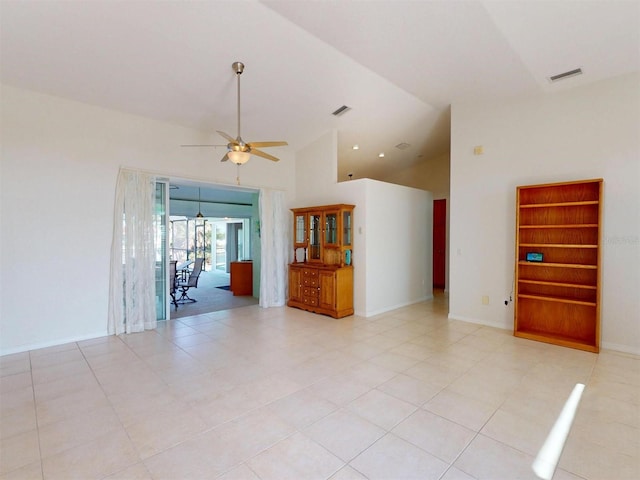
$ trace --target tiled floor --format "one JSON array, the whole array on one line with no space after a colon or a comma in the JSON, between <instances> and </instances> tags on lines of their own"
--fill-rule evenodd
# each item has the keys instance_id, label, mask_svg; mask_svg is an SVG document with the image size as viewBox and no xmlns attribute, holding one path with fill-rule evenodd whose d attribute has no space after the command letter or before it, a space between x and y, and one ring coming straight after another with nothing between
<instances>
[{"instance_id":1,"label":"tiled floor","mask_svg":"<svg viewBox=\"0 0 640 480\"><path fill-rule=\"evenodd\" d=\"M588 384L554 479L640 479L640 358L605 351L598 355L514 338L509 332L447 319L446 296L371 318L351 317L337 320L288 308L262 309L252 306L171 321L154 331L119 337L109 337L1 357L1 479L279 479L499 479L535 478L529 466L576 382Z\"/></svg>"}]
</instances>

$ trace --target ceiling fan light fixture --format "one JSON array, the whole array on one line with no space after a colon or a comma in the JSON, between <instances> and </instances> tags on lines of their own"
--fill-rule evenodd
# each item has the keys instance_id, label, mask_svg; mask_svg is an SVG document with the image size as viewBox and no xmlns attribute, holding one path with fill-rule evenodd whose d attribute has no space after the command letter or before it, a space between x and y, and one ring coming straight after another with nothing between
<instances>
[{"instance_id":1,"label":"ceiling fan light fixture","mask_svg":"<svg viewBox=\"0 0 640 480\"><path fill-rule=\"evenodd\" d=\"M251 153L242 151L233 150L227 153L228 157L231 161L233 163L237 165L241 165L247 162L250 158L250 154Z\"/></svg>"}]
</instances>

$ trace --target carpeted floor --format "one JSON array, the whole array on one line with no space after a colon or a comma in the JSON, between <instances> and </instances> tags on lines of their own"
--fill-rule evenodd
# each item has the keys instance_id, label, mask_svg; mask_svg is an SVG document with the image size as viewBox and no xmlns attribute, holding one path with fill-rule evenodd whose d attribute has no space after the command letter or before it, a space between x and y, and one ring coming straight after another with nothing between
<instances>
[{"instance_id":1,"label":"carpeted floor","mask_svg":"<svg viewBox=\"0 0 640 480\"><path fill-rule=\"evenodd\" d=\"M258 299L251 296L234 296L232 292L218 287L229 286L229 274L218 271L203 271L200 275L197 288L193 288L188 291L189 297L198 301L192 303L178 304L177 310L172 304L171 309L171 319L180 318L216 311L231 309L256 304L258 303ZM179 290L175 298L179 297Z\"/></svg>"}]
</instances>

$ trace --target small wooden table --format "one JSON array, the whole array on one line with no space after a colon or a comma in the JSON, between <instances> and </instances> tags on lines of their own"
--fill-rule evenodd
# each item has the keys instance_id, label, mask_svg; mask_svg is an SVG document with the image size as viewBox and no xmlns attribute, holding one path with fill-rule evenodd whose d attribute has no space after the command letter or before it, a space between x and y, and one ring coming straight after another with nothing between
<instances>
[{"instance_id":1,"label":"small wooden table","mask_svg":"<svg viewBox=\"0 0 640 480\"><path fill-rule=\"evenodd\" d=\"M232 291L234 296L253 295L253 284L252 261L238 261L234 262L230 262L230 291Z\"/></svg>"}]
</instances>

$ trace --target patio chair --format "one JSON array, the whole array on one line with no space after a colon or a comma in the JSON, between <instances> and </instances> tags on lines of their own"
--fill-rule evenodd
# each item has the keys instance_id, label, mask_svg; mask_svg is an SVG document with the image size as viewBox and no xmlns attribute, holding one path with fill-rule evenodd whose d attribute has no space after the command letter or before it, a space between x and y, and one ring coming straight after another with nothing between
<instances>
[{"instance_id":1,"label":"patio chair","mask_svg":"<svg viewBox=\"0 0 640 480\"><path fill-rule=\"evenodd\" d=\"M175 296L176 292L176 284L177 278L176 280L177 270L177 261L173 260L174 261L170 261L170 279L169 284L170 288L169 291L172 301L177 311L178 304Z\"/></svg>"},{"instance_id":2,"label":"patio chair","mask_svg":"<svg viewBox=\"0 0 640 480\"><path fill-rule=\"evenodd\" d=\"M198 283L198 279L202 270L202 267L204 260L203 258L197 258L194 263L194 267L186 281L178 281L176 285L180 290L181 294L176 303L195 302L198 300L190 298L187 293L190 288L197 288Z\"/></svg>"}]
</instances>

